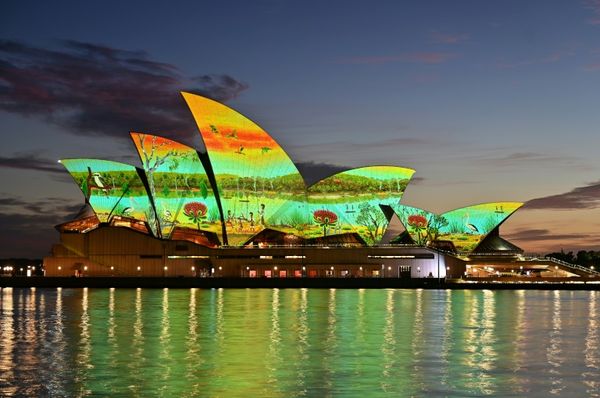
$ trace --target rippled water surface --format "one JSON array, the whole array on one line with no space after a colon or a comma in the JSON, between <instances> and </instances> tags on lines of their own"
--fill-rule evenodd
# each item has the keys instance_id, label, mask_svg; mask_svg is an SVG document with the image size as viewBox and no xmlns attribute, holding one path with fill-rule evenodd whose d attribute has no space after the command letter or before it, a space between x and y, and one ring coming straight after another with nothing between
<instances>
[{"instance_id":1,"label":"rippled water surface","mask_svg":"<svg viewBox=\"0 0 600 398\"><path fill-rule=\"evenodd\" d=\"M558 291L330 290L289 290L65 289L6 289L0 289L0 396L134 396L197 397L386 396L600 396L600 292Z\"/></svg>"}]
</instances>

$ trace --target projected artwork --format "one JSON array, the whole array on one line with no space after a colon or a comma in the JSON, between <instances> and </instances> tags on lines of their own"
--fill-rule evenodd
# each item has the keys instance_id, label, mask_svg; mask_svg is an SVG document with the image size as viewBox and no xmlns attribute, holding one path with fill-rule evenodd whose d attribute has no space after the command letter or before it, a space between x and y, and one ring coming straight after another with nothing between
<instances>
[{"instance_id":1,"label":"projected artwork","mask_svg":"<svg viewBox=\"0 0 600 398\"><path fill-rule=\"evenodd\" d=\"M388 221L381 209L379 204L393 205L399 202L410 179L414 173L412 169L390 166L371 166L345 171L324 179L308 188L307 209L309 220L303 231L304 238L311 238L348 233L358 233L365 242L370 245L378 243L382 237L388 225Z\"/></svg>"},{"instance_id":2,"label":"projected artwork","mask_svg":"<svg viewBox=\"0 0 600 398\"><path fill-rule=\"evenodd\" d=\"M275 140L255 123L233 110L215 101L199 96L182 93L197 123L213 169L223 210L229 246L242 244L254 235L266 228L300 235L302 227L306 222L304 206L305 200L305 184L295 165Z\"/></svg>"},{"instance_id":3,"label":"projected artwork","mask_svg":"<svg viewBox=\"0 0 600 398\"><path fill-rule=\"evenodd\" d=\"M127 217L147 222L155 237L157 232L155 215L142 181L138 174L136 167L123 163L105 160L93 159L64 159L60 161L70 173L82 191L86 199L96 214L100 222L109 222L113 216Z\"/></svg>"},{"instance_id":4,"label":"projected artwork","mask_svg":"<svg viewBox=\"0 0 600 398\"><path fill-rule=\"evenodd\" d=\"M405 189L414 173L412 169L394 166L367 166L338 173L307 187L293 162L277 142L259 126L239 113L215 101L197 95L182 93L197 123L208 157L201 160L196 149L163 137L135 132L130 133L142 162L144 174L134 166L111 161L92 159L67 159L62 162L76 181L101 222L109 222L118 215L121 225L132 226L131 218L145 222L155 237L167 239L184 239L209 246L254 244L328 244L336 242L379 244L388 227L388 205L398 215L412 241L423 246L436 242L466 252L474 250L486 236L523 204L515 202L486 203L453 210L439 215L420 209L399 204ZM137 223L140 231L147 232L144 225ZM333 235L339 238L322 239Z\"/></svg>"},{"instance_id":5,"label":"projected artwork","mask_svg":"<svg viewBox=\"0 0 600 398\"><path fill-rule=\"evenodd\" d=\"M474 250L487 234L503 222L523 204L516 202L493 202L470 206L453 210L439 215L414 207L397 204L391 206L415 243L419 245L425 245L436 240L447 240L452 242L458 251L467 252Z\"/></svg>"},{"instance_id":6,"label":"projected artwork","mask_svg":"<svg viewBox=\"0 0 600 398\"><path fill-rule=\"evenodd\" d=\"M153 197L156 210L160 236L164 238L170 238L174 228L179 227L188 228L217 233L221 241L221 219L216 200L205 170L195 149L171 140L162 137L140 133L130 133L138 152L147 178L151 196Z\"/></svg>"}]
</instances>

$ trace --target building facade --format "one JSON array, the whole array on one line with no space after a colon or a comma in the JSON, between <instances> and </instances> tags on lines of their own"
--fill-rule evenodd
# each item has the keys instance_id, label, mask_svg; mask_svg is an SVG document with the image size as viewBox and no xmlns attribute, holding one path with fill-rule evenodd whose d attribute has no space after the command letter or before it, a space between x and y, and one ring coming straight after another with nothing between
<instances>
[{"instance_id":1,"label":"building facade","mask_svg":"<svg viewBox=\"0 0 600 398\"><path fill-rule=\"evenodd\" d=\"M470 258L487 254L487 264L497 259L518 258L523 251L500 237L499 226L523 204L515 202L498 202L469 206L439 215L401 204L402 196L415 170L393 165L368 166L339 172L308 187L293 162L277 142L257 124L223 104L197 95L182 93L197 123L206 153L161 136L132 132L131 137L140 159L141 167L107 160L93 159L66 159L60 160L83 192L85 205L79 215L57 227L62 241L44 261L47 276L84 276L279 277L392 277L396 278L461 277L468 275ZM401 222L406 231L396 237L385 233L393 217Z\"/></svg>"}]
</instances>

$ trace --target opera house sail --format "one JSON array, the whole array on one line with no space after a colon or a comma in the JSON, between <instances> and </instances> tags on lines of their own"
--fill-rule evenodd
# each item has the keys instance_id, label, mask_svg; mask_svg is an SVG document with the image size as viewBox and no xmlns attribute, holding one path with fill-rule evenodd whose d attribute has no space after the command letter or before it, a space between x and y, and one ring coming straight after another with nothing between
<instances>
[{"instance_id":1,"label":"opera house sail","mask_svg":"<svg viewBox=\"0 0 600 398\"><path fill-rule=\"evenodd\" d=\"M267 228L295 234L301 232L306 220L304 212L305 196L305 183L295 165L278 143L258 125L239 113L215 101L199 96L187 93L182 93L196 121L210 160L221 200L228 244L237 245L245 243L253 236Z\"/></svg>"},{"instance_id":2,"label":"opera house sail","mask_svg":"<svg viewBox=\"0 0 600 398\"><path fill-rule=\"evenodd\" d=\"M146 275L167 275L171 260L184 265L192 275L217 275L222 271L244 276L286 277L291 273L296 276L335 276L337 266L347 267L339 271L341 276L414 275L445 275L446 266L440 272L440 256L444 253L448 272L463 275L467 268L451 268L484 250L518 254L523 251L499 236L499 226L523 204L516 202L495 202L473 205L438 214L400 203L415 170L393 165L368 165L336 173L307 186L296 166L276 140L257 124L229 107L199 95L182 93L199 129L206 153L164 136L135 131L129 133L140 160L139 166L101 159L65 159L61 161L83 193L86 205L77 217L57 227L61 234L61 244L53 257L54 273L82 272L92 266L97 274ZM63 270L61 261L67 262L75 259L68 272ZM272 247L293 251L265 254ZM262 266L260 261L272 261L271 266ZM388 228L394 216L394 228ZM405 232L396 229L401 223ZM121 257L114 253L124 250ZM393 248L391 254L383 248Z\"/></svg>"},{"instance_id":3,"label":"opera house sail","mask_svg":"<svg viewBox=\"0 0 600 398\"><path fill-rule=\"evenodd\" d=\"M524 203L516 202L492 202L469 206L449 211L438 215L419 208L398 204L391 206L402 223L413 242L419 245L426 245L431 242L443 240L451 242L458 252L473 252L489 233L498 227Z\"/></svg>"},{"instance_id":4,"label":"opera house sail","mask_svg":"<svg viewBox=\"0 0 600 398\"><path fill-rule=\"evenodd\" d=\"M131 137L137 149L148 183L150 195L156 208L157 230L161 238L170 239L174 231L183 229L208 233L217 236L222 242L221 223L221 216L214 193L207 174L195 149L166 138L148 134L132 132ZM194 242L198 238L191 238Z\"/></svg>"},{"instance_id":5,"label":"opera house sail","mask_svg":"<svg viewBox=\"0 0 600 398\"><path fill-rule=\"evenodd\" d=\"M415 171L411 169L393 166L368 166L338 173L320 181L308 188L307 201L307 208L313 222L307 226L303 235L308 238L313 238L322 236L352 233L358 234L364 243L371 245L379 243L385 232L389 221L379 205L393 205L398 204L410 179Z\"/></svg>"}]
</instances>

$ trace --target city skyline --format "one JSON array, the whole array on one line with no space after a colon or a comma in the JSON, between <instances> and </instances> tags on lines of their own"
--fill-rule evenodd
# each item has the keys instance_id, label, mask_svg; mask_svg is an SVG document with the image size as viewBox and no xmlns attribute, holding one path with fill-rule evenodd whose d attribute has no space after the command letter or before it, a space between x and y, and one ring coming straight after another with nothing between
<instances>
[{"instance_id":1,"label":"city skyline","mask_svg":"<svg viewBox=\"0 0 600 398\"><path fill-rule=\"evenodd\" d=\"M595 108L600 96L594 88L600 81L600 48L595 43L600 33L600 5L593 1L562 4L507 2L489 5L465 2L424 7L383 2L376 9L360 3L253 3L231 3L226 6L198 5L183 14L181 4L164 9L148 9L131 2L116 14L113 7L93 7L77 4L41 5L7 4L0 30L0 94L1 130L6 143L0 150L1 181L0 218L3 228L0 256L41 257L59 237L53 226L65 220L83 205L83 197L57 159L72 157L103 157L140 166L128 137L130 130L161 135L203 150L201 138L179 92L184 89L222 101L258 123L286 149L309 183L342 170L372 164L387 164L417 169L401 203L420 206L439 213L471 204L501 200L526 202L524 207L502 226L502 235L528 252L600 248L600 161L597 156L599 115Z\"/></svg>"}]
</instances>

